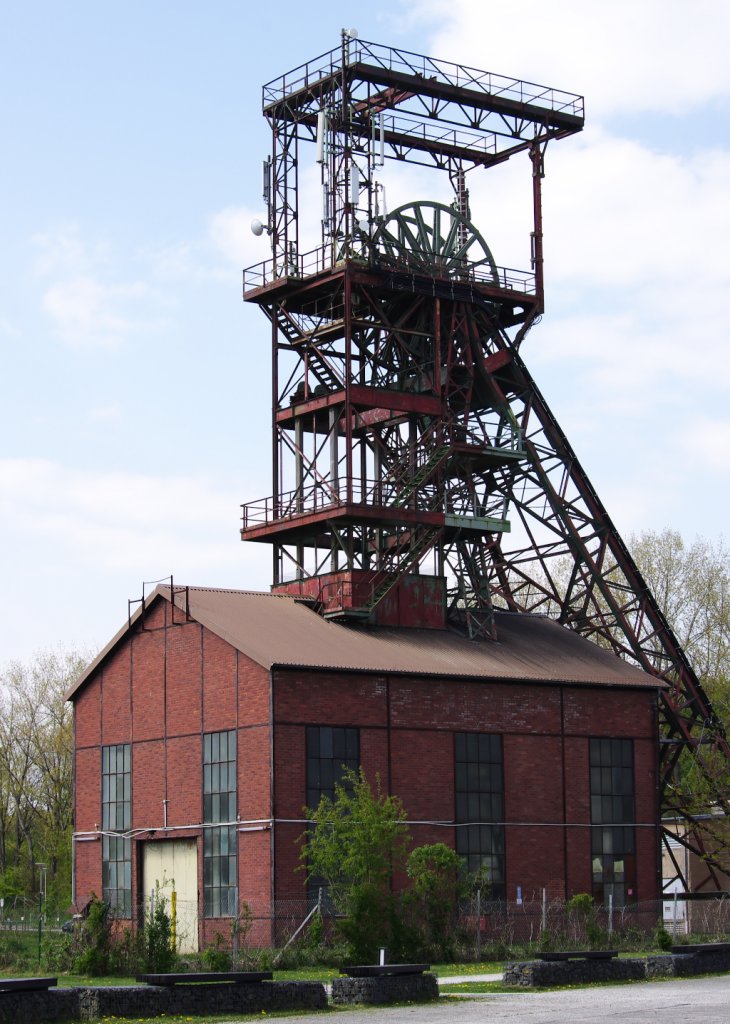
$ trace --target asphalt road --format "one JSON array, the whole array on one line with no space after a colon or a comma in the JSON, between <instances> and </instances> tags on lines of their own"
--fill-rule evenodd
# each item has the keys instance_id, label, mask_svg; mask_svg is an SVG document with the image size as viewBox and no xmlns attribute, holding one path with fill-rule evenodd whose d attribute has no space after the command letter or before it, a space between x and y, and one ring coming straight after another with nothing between
<instances>
[{"instance_id":1,"label":"asphalt road","mask_svg":"<svg viewBox=\"0 0 730 1024\"><path fill-rule=\"evenodd\" d=\"M333 1020L340 1024L489 1024L493 1021L510 1021L514 1024L648 1024L655 1021L666 1024L730 1024L730 974L696 979L663 981L546 992L533 991L475 996L469 998L443 997L436 1003L338 1012ZM296 1017L296 1024L324 1024L321 1013Z\"/></svg>"}]
</instances>

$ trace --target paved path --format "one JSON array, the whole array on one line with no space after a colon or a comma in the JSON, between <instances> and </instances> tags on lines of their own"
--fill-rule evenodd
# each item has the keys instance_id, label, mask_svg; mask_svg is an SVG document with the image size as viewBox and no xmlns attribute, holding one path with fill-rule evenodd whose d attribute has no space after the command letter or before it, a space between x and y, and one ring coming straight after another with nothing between
<instances>
[{"instance_id":1,"label":"paved path","mask_svg":"<svg viewBox=\"0 0 730 1024\"><path fill-rule=\"evenodd\" d=\"M493 1021L510 1021L514 1024L656 1024L730 1024L730 974L702 978L638 983L548 992L532 991L476 995L472 998L442 998L438 1003L357 1010L341 1010L331 1019L334 1024L469 1024L489 1024ZM322 1014L308 1014L296 1017L296 1024L323 1024ZM478 980L472 977L448 980ZM490 979L494 976L478 976Z\"/></svg>"}]
</instances>

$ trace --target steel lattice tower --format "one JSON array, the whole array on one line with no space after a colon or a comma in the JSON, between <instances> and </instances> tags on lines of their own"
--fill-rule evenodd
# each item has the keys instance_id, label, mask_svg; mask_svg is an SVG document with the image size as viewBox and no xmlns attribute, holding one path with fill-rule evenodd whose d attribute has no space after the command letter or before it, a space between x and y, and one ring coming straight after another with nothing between
<instances>
[{"instance_id":1,"label":"steel lattice tower","mask_svg":"<svg viewBox=\"0 0 730 1024\"><path fill-rule=\"evenodd\" d=\"M325 616L347 622L444 626L487 640L492 636L492 610L541 611L669 682L661 702L661 783L663 812L691 821L691 812L674 796L673 773L685 751L694 757L720 806L728 806L716 776L730 756L723 728L681 648L520 355L520 345L543 311L541 187L546 145L583 129L583 97L355 39L343 32L341 46L271 82L263 89L263 112L272 130L272 151L264 166L264 196L273 258L244 272L244 298L260 305L272 324L273 495L244 505L242 538L272 544L274 587L311 598ZM530 272L501 268L471 219L466 175L520 156L529 173L533 216ZM447 174L454 190L453 204L417 200L387 213L379 175L387 159L427 165ZM302 149L321 174L321 236L316 248L306 249L300 236Z\"/></svg>"}]
</instances>

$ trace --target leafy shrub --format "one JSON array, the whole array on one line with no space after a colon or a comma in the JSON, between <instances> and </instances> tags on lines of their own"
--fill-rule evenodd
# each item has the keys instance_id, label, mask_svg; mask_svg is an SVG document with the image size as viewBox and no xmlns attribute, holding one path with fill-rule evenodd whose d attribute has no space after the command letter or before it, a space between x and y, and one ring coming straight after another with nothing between
<instances>
[{"instance_id":1,"label":"leafy shrub","mask_svg":"<svg viewBox=\"0 0 730 1024\"><path fill-rule=\"evenodd\" d=\"M145 971L151 973L169 973L176 965L178 958L172 939L172 920L168 910L167 899L162 895L158 886L156 890L152 906L145 920L142 937L142 953Z\"/></svg>"},{"instance_id":2,"label":"leafy shrub","mask_svg":"<svg viewBox=\"0 0 730 1024\"><path fill-rule=\"evenodd\" d=\"M408 858L406 870L408 876L412 881L412 889L405 896L405 900L417 913L418 929L421 933L424 952L431 958L452 959L455 953L459 902L464 883L461 878L461 859L453 849L442 843L420 846L413 850Z\"/></svg>"},{"instance_id":3,"label":"leafy shrub","mask_svg":"<svg viewBox=\"0 0 730 1024\"><path fill-rule=\"evenodd\" d=\"M46 934L43 939L42 948L42 962L45 969L55 974L69 972L73 969L75 956L77 951L74 937L69 934Z\"/></svg>"},{"instance_id":4,"label":"leafy shrub","mask_svg":"<svg viewBox=\"0 0 730 1024\"><path fill-rule=\"evenodd\" d=\"M203 966L205 970L216 972L222 972L230 970L231 966L231 957L227 950L218 947L209 947L204 950L201 957Z\"/></svg>"},{"instance_id":5,"label":"leafy shrub","mask_svg":"<svg viewBox=\"0 0 730 1024\"><path fill-rule=\"evenodd\" d=\"M37 963L37 937L28 933L9 934L7 933L0 936L0 968L21 971L32 969ZM33 941L33 949L29 940L29 936Z\"/></svg>"},{"instance_id":6,"label":"leafy shrub","mask_svg":"<svg viewBox=\"0 0 730 1024\"><path fill-rule=\"evenodd\" d=\"M672 937L662 924L658 924L655 930L654 935L655 941L658 948L663 951L669 951L674 943L674 941Z\"/></svg>"},{"instance_id":7,"label":"leafy shrub","mask_svg":"<svg viewBox=\"0 0 730 1024\"><path fill-rule=\"evenodd\" d=\"M112 943L112 922L109 905L93 893L87 908L86 916L78 930L77 946L78 950L73 960L73 968L76 973L92 976L100 976L109 973Z\"/></svg>"}]
</instances>

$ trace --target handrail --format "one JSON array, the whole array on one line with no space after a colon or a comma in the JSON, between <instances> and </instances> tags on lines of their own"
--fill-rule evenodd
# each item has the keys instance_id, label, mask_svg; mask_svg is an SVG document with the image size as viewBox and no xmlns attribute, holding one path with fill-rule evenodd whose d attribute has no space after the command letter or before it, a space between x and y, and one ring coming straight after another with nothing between
<instances>
[{"instance_id":1,"label":"handrail","mask_svg":"<svg viewBox=\"0 0 730 1024\"><path fill-rule=\"evenodd\" d=\"M396 71L460 88L472 89L485 95L581 117L584 112L583 96L530 82L363 40L351 38L347 43L344 60L346 64L369 63L389 71ZM299 91L312 88L325 79L334 76L343 67L343 50L338 47L324 53L269 82L263 88L263 109Z\"/></svg>"},{"instance_id":2,"label":"handrail","mask_svg":"<svg viewBox=\"0 0 730 1024\"><path fill-rule=\"evenodd\" d=\"M377 254L373 259L374 265L387 270L412 274L433 279L494 286L502 290L529 295L536 294L535 274L512 268L490 266L465 260L457 266L439 265L433 261L431 254L414 250L397 261ZM302 254L291 254L287 259L273 258L246 268L243 272L243 292L244 298L249 292L286 278L306 278L330 269L347 259L333 260L330 245L323 245ZM359 261L365 257L354 255L351 259Z\"/></svg>"},{"instance_id":3,"label":"handrail","mask_svg":"<svg viewBox=\"0 0 730 1024\"><path fill-rule=\"evenodd\" d=\"M271 495L242 504L242 529L263 526L344 506L349 502L346 480L335 481L316 482L307 486L284 492L275 497ZM466 516L478 518L489 517L502 518L503 497L495 494L493 503L486 505L476 504L473 496L466 496L453 487L438 488L433 484L424 484L416 489L409 497L415 511L431 513L441 511L451 515ZM378 480L352 481L351 502L385 510L403 511L395 503L402 489L402 481Z\"/></svg>"}]
</instances>

